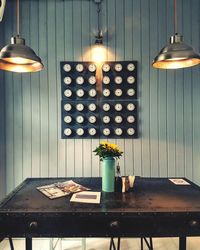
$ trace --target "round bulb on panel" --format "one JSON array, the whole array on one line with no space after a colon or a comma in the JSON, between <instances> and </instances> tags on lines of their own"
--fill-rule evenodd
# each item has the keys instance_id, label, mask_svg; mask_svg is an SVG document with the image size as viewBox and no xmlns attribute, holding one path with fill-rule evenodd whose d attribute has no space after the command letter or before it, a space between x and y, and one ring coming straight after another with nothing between
<instances>
[{"instance_id":1,"label":"round bulb on panel","mask_svg":"<svg viewBox=\"0 0 200 250\"><path fill-rule=\"evenodd\" d=\"M106 63L104 65L103 63L102 69L105 73L106 72L110 71L110 65Z\"/></svg>"},{"instance_id":2,"label":"round bulb on panel","mask_svg":"<svg viewBox=\"0 0 200 250\"><path fill-rule=\"evenodd\" d=\"M70 72L71 70L71 65L70 64L66 64L63 66L63 70L67 72Z\"/></svg>"}]
</instances>

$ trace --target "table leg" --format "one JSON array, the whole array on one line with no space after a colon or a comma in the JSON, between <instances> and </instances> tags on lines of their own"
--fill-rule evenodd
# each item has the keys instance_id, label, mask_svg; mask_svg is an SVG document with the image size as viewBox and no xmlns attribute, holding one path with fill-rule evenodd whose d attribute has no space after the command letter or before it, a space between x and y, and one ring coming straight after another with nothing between
<instances>
[{"instance_id":1,"label":"table leg","mask_svg":"<svg viewBox=\"0 0 200 250\"><path fill-rule=\"evenodd\" d=\"M0 238L0 242L4 240L4 238Z\"/></svg>"},{"instance_id":2,"label":"table leg","mask_svg":"<svg viewBox=\"0 0 200 250\"><path fill-rule=\"evenodd\" d=\"M143 238L140 238L141 244L141 250L145 250L143 248Z\"/></svg>"},{"instance_id":3,"label":"table leg","mask_svg":"<svg viewBox=\"0 0 200 250\"><path fill-rule=\"evenodd\" d=\"M10 247L11 250L14 250L14 246L13 243L12 238L9 237L9 241Z\"/></svg>"},{"instance_id":4,"label":"table leg","mask_svg":"<svg viewBox=\"0 0 200 250\"><path fill-rule=\"evenodd\" d=\"M26 238L26 250L32 250L32 238Z\"/></svg>"},{"instance_id":5,"label":"table leg","mask_svg":"<svg viewBox=\"0 0 200 250\"><path fill-rule=\"evenodd\" d=\"M150 244L150 249L153 250L153 242L151 237L149 238Z\"/></svg>"},{"instance_id":6,"label":"table leg","mask_svg":"<svg viewBox=\"0 0 200 250\"><path fill-rule=\"evenodd\" d=\"M110 245L109 250L112 250L113 244L113 238L111 238L110 241Z\"/></svg>"},{"instance_id":7,"label":"table leg","mask_svg":"<svg viewBox=\"0 0 200 250\"><path fill-rule=\"evenodd\" d=\"M109 250L113 250L111 249L116 250L114 239L112 236L110 240L110 245Z\"/></svg>"},{"instance_id":8,"label":"table leg","mask_svg":"<svg viewBox=\"0 0 200 250\"><path fill-rule=\"evenodd\" d=\"M117 248L117 250L120 250L120 237L118 237Z\"/></svg>"},{"instance_id":9,"label":"table leg","mask_svg":"<svg viewBox=\"0 0 200 250\"><path fill-rule=\"evenodd\" d=\"M186 250L186 237L179 237L179 250Z\"/></svg>"}]
</instances>

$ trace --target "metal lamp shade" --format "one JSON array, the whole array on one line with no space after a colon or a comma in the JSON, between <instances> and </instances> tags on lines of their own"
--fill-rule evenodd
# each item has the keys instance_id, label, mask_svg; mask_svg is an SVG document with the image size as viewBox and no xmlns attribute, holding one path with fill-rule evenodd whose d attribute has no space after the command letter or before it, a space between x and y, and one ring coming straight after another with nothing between
<instances>
[{"instance_id":1,"label":"metal lamp shade","mask_svg":"<svg viewBox=\"0 0 200 250\"><path fill-rule=\"evenodd\" d=\"M3 48L0 53L0 69L15 72L36 72L42 70L44 66L43 65L40 58L39 58L31 48L25 45L25 40L18 36L16 37L12 37L11 40L11 44L8 45Z\"/></svg>"},{"instance_id":2,"label":"metal lamp shade","mask_svg":"<svg viewBox=\"0 0 200 250\"><path fill-rule=\"evenodd\" d=\"M152 64L153 67L161 69L174 69L190 67L194 66L200 63L200 55L195 52L192 47L188 46L187 44L183 43L183 39L181 35L176 34L170 38L170 44L162 49L158 55L155 58Z\"/></svg>"}]
</instances>

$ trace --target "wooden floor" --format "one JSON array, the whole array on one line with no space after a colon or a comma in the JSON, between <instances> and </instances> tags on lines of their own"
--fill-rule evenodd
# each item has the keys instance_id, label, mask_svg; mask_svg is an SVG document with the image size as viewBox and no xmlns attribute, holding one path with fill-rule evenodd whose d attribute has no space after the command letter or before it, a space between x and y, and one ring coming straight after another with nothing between
<instances>
[{"instance_id":1,"label":"wooden floor","mask_svg":"<svg viewBox=\"0 0 200 250\"><path fill-rule=\"evenodd\" d=\"M178 238L154 238L153 241L154 246L154 250L178 250ZM109 239L90 238L86 238L86 250L108 250L109 248ZM54 250L82 250L81 245L81 240L69 240L66 239L62 240L62 248L59 243ZM122 239L121 244L121 250L140 250L140 240L138 239ZM49 250L50 243L49 239L34 239L33 242L33 250ZM200 250L200 237L191 237L187 239L187 250ZM24 240L20 239L15 239L14 242L15 250L24 250L25 248ZM10 250L8 240L4 240L4 241L0 243L0 250ZM145 250L147 249L146 247Z\"/></svg>"}]
</instances>

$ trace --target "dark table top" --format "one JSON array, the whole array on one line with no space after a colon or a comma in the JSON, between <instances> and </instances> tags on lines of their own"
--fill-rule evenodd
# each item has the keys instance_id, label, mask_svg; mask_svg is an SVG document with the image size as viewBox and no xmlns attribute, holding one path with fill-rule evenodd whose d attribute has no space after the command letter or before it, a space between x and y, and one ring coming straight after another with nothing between
<instances>
[{"instance_id":1,"label":"dark table top","mask_svg":"<svg viewBox=\"0 0 200 250\"><path fill-rule=\"evenodd\" d=\"M92 189L92 191L101 191L101 178L31 178L27 179L20 185L0 203L0 214L5 213L66 213L125 213L130 214L135 213L139 213L182 212L200 212L200 187L189 181L190 185L175 185L167 178L146 178L136 177L134 188L129 191L131 192L123 193L106 193L102 192L101 197L101 203L99 204L74 203L70 202L71 195L56 199L51 200L36 189L36 187L72 179L76 182Z\"/></svg>"}]
</instances>

